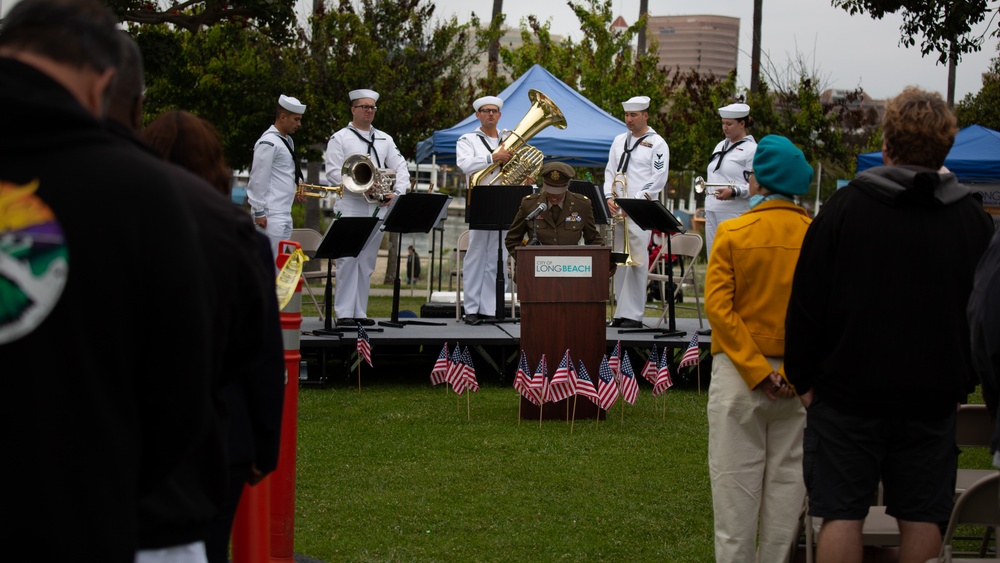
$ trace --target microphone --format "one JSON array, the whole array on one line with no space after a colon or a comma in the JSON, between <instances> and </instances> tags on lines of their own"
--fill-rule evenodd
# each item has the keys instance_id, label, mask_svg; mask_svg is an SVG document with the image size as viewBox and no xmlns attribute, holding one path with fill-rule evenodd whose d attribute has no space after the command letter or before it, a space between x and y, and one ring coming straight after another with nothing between
<instances>
[{"instance_id":1,"label":"microphone","mask_svg":"<svg viewBox=\"0 0 1000 563\"><path fill-rule=\"evenodd\" d=\"M534 220L537 216L548 208L547 203L543 202L538 205L538 207L531 212L525 219L525 221L530 221Z\"/></svg>"}]
</instances>

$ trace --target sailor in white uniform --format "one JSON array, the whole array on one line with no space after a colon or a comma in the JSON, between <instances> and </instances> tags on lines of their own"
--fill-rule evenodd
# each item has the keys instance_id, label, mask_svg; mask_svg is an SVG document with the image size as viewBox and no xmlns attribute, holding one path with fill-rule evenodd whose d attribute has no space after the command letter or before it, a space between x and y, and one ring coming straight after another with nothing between
<instances>
[{"instance_id":1,"label":"sailor in white uniform","mask_svg":"<svg viewBox=\"0 0 1000 563\"><path fill-rule=\"evenodd\" d=\"M757 146L755 139L745 131L752 125L753 121L749 114L751 109L747 104L735 103L718 109L725 139L717 144L710 158L707 170L706 182L714 184L731 184L732 187L713 186L706 189L709 194L714 191L714 195L707 195L705 200L706 220L706 256L710 256L715 233L720 222L739 216L749 209L750 192L748 183Z\"/></svg>"},{"instance_id":2,"label":"sailor in white uniform","mask_svg":"<svg viewBox=\"0 0 1000 563\"><path fill-rule=\"evenodd\" d=\"M669 163L669 151L667 143L648 124L650 97L637 96L623 102L624 118L628 131L616 137L609 152L609 159L605 172L604 193L610 213L617 215L620 211L619 206L614 203L614 192L620 197L656 200L667 182ZM617 304L611 326L627 328L641 328L645 308L648 271L648 258L647 249L650 238L650 232L642 230L633 220L628 220L628 234L631 258L637 265L617 268L614 279ZM615 222L615 252L623 252L625 237L622 222ZM625 187L619 183L612 188L616 178L625 178Z\"/></svg>"},{"instance_id":3,"label":"sailor in white uniform","mask_svg":"<svg viewBox=\"0 0 1000 563\"><path fill-rule=\"evenodd\" d=\"M294 98L282 94L279 98L275 122L263 134L254 145L253 158L247 189L247 196L255 224L269 237L273 256L277 256L279 241L289 239L292 232L291 208L294 201L302 201L304 197L296 197L296 188L302 177L298 160L294 155L294 143L291 135L299 129L306 106Z\"/></svg>"},{"instance_id":4,"label":"sailor in white uniform","mask_svg":"<svg viewBox=\"0 0 1000 563\"><path fill-rule=\"evenodd\" d=\"M331 186L343 185L342 166L348 157L357 154L366 155L377 169L388 169L396 173L393 192L384 195L384 202L368 203L362 194L343 190L343 197L336 202L334 211L344 217L372 217L377 212L380 219L384 217L395 196L404 194L411 184L406 163L390 135L376 129L372 125L377 109L376 102L380 94L372 90L361 89L350 91L352 121L330 138L325 154L326 176ZM338 325L374 324L373 320L367 318L367 307L372 275L375 269L379 247L384 233L380 229L368 242L356 258L347 257L336 259L336 289L334 305Z\"/></svg>"},{"instance_id":5,"label":"sailor in white uniform","mask_svg":"<svg viewBox=\"0 0 1000 563\"><path fill-rule=\"evenodd\" d=\"M475 324L496 315L497 251L501 248L503 265L507 263L508 251L502 243L508 231L470 230L469 235L469 245L463 264L463 305L466 323ZM485 96L474 101L473 106L481 125L474 131L461 136L457 142L456 149L457 165L468 177L494 163L503 164L510 160L512 154L502 146L497 127L504 100L494 96ZM505 270L504 274L504 289L508 282Z\"/></svg>"}]
</instances>

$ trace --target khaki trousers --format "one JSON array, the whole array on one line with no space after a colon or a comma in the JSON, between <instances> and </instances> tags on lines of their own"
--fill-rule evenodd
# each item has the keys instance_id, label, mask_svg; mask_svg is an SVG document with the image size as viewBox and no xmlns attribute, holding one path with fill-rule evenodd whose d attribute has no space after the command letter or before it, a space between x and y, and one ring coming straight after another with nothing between
<instances>
[{"instance_id":1,"label":"khaki trousers","mask_svg":"<svg viewBox=\"0 0 1000 563\"><path fill-rule=\"evenodd\" d=\"M805 410L798 398L770 400L763 391L750 390L726 354L714 355L707 411L709 426L709 466L713 498L716 561L728 563L756 562L767 563L788 561L792 545L798 534L799 518L805 495L802 467ZM781 358L767 358L776 370L781 364Z\"/></svg>"}]
</instances>

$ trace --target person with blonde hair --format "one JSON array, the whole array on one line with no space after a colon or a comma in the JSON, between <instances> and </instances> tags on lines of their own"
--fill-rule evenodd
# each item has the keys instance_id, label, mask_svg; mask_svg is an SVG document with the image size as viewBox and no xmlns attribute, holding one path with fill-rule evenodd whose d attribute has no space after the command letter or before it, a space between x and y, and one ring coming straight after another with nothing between
<instances>
[{"instance_id":1,"label":"person with blonde hair","mask_svg":"<svg viewBox=\"0 0 1000 563\"><path fill-rule=\"evenodd\" d=\"M887 103L883 124L883 165L863 171L827 201L806 234L795 273L786 324L785 371L807 409L803 465L811 515L824 519L818 539L817 561L861 562L863 554L862 526L881 481L887 513L898 520L900 532L899 561L924 561L937 556L941 543L940 523L949 519L953 503L958 451L955 434L956 408L974 387L969 329L965 314L976 267L993 234L993 224L967 187L941 168L957 133L956 118L939 95L910 86ZM928 261L941 273L928 281Z\"/></svg>"}]
</instances>

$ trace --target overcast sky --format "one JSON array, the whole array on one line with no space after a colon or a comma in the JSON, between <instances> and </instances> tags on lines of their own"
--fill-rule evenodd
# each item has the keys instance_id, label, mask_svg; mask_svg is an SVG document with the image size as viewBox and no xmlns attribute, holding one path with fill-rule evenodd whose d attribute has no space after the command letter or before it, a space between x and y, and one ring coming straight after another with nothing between
<instances>
[{"instance_id":1,"label":"overcast sky","mask_svg":"<svg viewBox=\"0 0 1000 563\"><path fill-rule=\"evenodd\" d=\"M878 99L892 97L908 85L914 85L946 95L948 74L946 66L936 64L936 56L921 57L918 45L907 49L899 46L901 17L893 16L874 21L867 15L851 16L841 9L832 7L830 0L763 0L762 22L762 57L767 57L779 71L785 71L789 60L801 55L823 80L824 87L850 89L860 86L871 96ZM649 14L655 16L682 15L726 15L740 18L738 81L744 88L749 86L753 15L753 0L648 0ZM508 24L517 27L522 17L533 14L543 21L551 21L551 32L580 40L579 22L565 0L503 0ZM997 39L986 38L983 51L963 57L956 74L956 102L969 92L978 92L982 84L981 75L989 66L991 57L997 56ZM460 21L467 21L472 11L483 20L490 20L493 0L433 0L438 16L456 15ZM630 26L638 19L639 0L612 0L613 14L622 16ZM988 4L995 12L1000 0L990 0ZM981 34L988 27L984 22L976 31ZM997 29L995 20L990 28Z\"/></svg>"}]
</instances>

